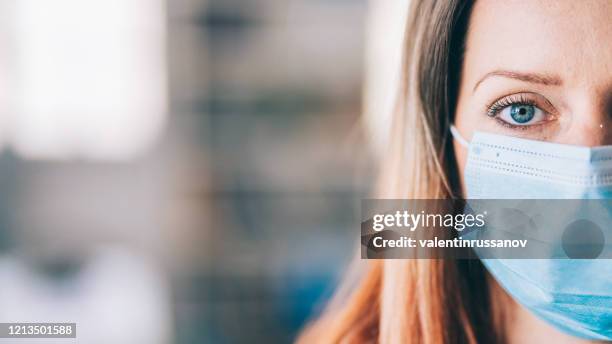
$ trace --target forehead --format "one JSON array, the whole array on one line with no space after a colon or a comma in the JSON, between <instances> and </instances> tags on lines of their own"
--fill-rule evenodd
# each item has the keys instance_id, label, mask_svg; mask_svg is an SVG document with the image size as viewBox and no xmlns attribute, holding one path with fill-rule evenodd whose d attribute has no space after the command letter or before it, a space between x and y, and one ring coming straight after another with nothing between
<instances>
[{"instance_id":1,"label":"forehead","mask_svg":"<svg viewBox=\"0 0 612 344\"><path fill-rule=\"evenodd\" d=\"M466 82L474 81L478 76L496 69L504 69L559 74L563 80L579 82L587 80L592 84L595 78L607 77L608 81L612 72L612 0L477 0L472 11L466 44L464 75Z\"/></svg>"}]
</instances>

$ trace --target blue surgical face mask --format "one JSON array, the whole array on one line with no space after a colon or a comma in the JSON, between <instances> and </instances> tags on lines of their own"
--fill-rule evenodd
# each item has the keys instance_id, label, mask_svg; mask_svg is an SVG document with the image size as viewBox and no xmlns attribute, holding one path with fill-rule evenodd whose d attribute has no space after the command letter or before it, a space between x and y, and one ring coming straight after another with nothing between
<instances>
[{"instance_id":1,"label":"blue surgical face mask","mask_svg":"<svg viewBox=\"0 0 612 344\"><path fill-rule=\"evenodd\" d=\"M476 132L469 143L461 136L455 127L451 127L453 138L468 149L468 156L464 174L464 178L468 199L612 199L612 146L584 147L529 140L494 134ZM612 260L600 259L581 260L569 259L483 259L483 264L507 292L518 302L536 315L564 332L582 338L596 340L612 340ZM569 216L577 216L580 214L562 214Z\"/></svg>"}]
</instances>

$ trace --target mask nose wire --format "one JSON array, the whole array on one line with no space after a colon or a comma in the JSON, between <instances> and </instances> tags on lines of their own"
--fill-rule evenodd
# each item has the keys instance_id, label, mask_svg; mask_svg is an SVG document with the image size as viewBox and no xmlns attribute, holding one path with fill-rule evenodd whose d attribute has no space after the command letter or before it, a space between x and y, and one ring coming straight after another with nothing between
<instances>
[{"instance_id":1,"label":"mask nose wire","mask_svg":"<svg viewBox=\"0 0 612 344\"><path fill-rule=\"evenodd\" d=\"M454 125L451 125L450 127L450 131L454 139L467 149L469 146L469 142L462 136Z\"/></svg>"}]
</instances>

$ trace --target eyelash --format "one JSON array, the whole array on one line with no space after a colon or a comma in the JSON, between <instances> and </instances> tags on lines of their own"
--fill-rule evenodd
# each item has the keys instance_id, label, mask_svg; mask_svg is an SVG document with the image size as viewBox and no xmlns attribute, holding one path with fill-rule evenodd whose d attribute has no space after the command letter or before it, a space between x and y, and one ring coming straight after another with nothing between
<instances>
[{"instance_id":1,"label":"eyelash","mask_svg":"<svg viewBox=\"0 0 612 344\"><path fill-rule=\"evenodd\" d=\"M527 95L523 93L506 96L496 100L492 103L487 106L486 111L487 116L493 118L501 125L507 128L521 130L527 130L537 126L544 123L529 125L515 125L503 120L498 118L498 114L504 109L509 106L516 105L527 105L536 107L542 111L547 117L550 113L542 108L543 107L537 105L537 101L531 98Z\"/></svg>"},{"instance_id":2,"label":"eyelash","mask_svg":"<svg viewBox=\"0 0 612 344\"><path fill-rule=\"evenodd\" d=\"M493 117L497 116L500 111L509 106L514 105L527 105L536 106L535 102L531 99L526 98L526 96L522 94L514 95L507 96L497 100L491 104L487 106L487 114L489 117Z\"/></svg>"}]
</instances>

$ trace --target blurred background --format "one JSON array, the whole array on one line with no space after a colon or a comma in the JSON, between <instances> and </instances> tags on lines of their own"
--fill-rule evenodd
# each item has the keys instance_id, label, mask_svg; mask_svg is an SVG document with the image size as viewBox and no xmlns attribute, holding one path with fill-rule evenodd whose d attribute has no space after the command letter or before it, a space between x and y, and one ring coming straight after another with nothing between
<instances>
[{"instance_id":1,"label":"blurred background","mask_svg":"<svg viewBox=\"0 0 612 344\"><path fill-rule=\"evenodd\" d=\"M385 132L397 82L403 20L407 1L377 0L0 0L0 322L77 322L77 340L32 340L36 343L290 343L307 320L319 313L357 249L360 198L368 195L375 181L375 160L385 145Z\"/></svg>"}]
</instances>

